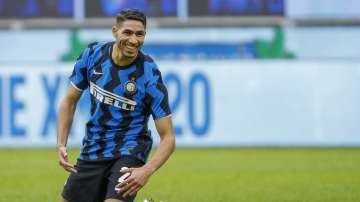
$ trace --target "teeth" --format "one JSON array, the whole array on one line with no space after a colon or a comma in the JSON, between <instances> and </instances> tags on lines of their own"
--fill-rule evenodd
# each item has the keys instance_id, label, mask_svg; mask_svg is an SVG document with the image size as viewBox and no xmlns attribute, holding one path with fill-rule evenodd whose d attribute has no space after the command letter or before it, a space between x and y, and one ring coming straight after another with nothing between
<instances>
[{"instance_id":1,"label":"teeth","mask_svg":"<svg viewBox=\"0 0 360 202\"><path fill-rule=\"evenodd\" d=\"M136 48L136 46L132 44L125 44L126 47L131 48Z\"/></svg>"},{"instance_id":2,"label":"teeth","mask_svg":"<svg viewBox=\"0 0 360 202\"><path fill-rule=\"evenodd\" d=\"M136 47L130 46L125 46L129 49L136 49Z\"/></svg>"}]
</instances>

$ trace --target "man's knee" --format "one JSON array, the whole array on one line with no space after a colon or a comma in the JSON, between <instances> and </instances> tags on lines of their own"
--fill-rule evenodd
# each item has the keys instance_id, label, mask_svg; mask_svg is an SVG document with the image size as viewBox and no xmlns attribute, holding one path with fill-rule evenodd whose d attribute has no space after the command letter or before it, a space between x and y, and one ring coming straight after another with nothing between
<instances>
[{"instance_id":1,"label":"man's knee","mask_svg":"<svg viewBox=\"0 0 360 202\"><path fill-rule=\"evenodd\" d=\"M122 200L114 199L107 199L103 202L124 202Z\"/></svg>"},{"instance_id":2,"label":"man's knee","mask_svg":"<svg viewBox=\"0 0 360 202\"><path fill-rule=\"evenodd\" d=\"M70 202L68 201L61 196L61 198L60 202Z\"/></svg>"}]
</instances>

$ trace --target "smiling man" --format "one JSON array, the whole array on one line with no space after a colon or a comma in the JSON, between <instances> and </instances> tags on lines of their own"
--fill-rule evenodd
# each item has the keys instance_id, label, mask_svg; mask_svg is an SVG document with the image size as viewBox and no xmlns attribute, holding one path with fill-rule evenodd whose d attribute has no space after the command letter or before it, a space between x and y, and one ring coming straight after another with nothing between
<instances>
[{"instance_id":1,"label":"smiling man","mask_svg":"<svg viewBox=\"0 0 360 202\"><path fill-rule=\"evenodd\" d=\"M145 185L152 174L164 164L174 150L175 146L170 108L169 107L167 90L162 80L161 74L157 66L151 58L140 51L146 35L146 16L140 11L133 9L125 9L116 16L116 25L112 27L112 33L116 42L98 43L93 43L88 46L77 60L70 80L71 84L60 105L58 119L58 152L59 164L67 171L71 173L64 187L61 200L63 202L129 202L133 201L137 192ZM84 90L89 90L91 103L90 118L86 125L86 133L83 139L83 145L76 165L69 164L66 147L68 137L77 103ZM155 125L160 137L160 144L150 161L146 161L152 146L152 137L148 127L148 121L150 114L155 121ZM127 178L119 178L126 173Z\"/></svg>"}]
</instances>

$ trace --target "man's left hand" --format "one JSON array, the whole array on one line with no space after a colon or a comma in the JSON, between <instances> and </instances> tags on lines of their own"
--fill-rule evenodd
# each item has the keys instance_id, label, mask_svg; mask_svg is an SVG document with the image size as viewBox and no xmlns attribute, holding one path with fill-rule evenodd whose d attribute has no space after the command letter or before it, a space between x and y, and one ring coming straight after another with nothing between
<instances>
[{"instance_id":1,"label":"man's left hand","mask_svg":"<svg viewBox=\"0 0 360 202\"><path fill-rule=\"evenodd\" d=\"M124 197L128 196L134 196L147 182L151 174L150 170L145 168L146 167L142 167L138 168L130 168L121 170L120 172L125 173L130 173L131 175L124 181L116 185L117 190L118 189L117 193L124 193L122 194Z\"/></svg>"}]
</instances>

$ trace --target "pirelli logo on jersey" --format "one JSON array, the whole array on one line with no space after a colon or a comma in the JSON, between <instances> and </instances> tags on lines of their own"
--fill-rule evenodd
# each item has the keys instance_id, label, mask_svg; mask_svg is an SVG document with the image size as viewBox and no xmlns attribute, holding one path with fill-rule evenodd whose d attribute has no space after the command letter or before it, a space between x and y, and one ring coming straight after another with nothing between
<instances>
[{"instance_id":1,"label":"pirelli logo on jersey","mask_svg":"<svg viewBox=\"0 0 360 202\"><path fill-rule=\"evenodd\" d=\"M105 104L111 105L118 108L131 111L134 111L137 104L135 101L131 100L107 91L101 88L95 84L91 82L90 83L90 94L94 96L96 99Z\"/></svg>"}]
</instances>

